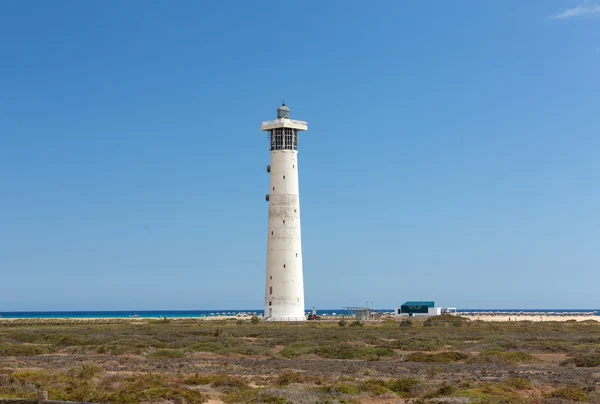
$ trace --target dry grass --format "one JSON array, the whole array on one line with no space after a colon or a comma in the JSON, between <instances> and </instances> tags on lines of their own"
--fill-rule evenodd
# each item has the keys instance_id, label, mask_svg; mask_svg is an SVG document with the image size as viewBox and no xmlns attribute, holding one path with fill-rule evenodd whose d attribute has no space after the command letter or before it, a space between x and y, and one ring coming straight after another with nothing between
<instances>
[{"instance_id":1,"label":"dry grass","mask_svg":"<svg viewBox=\"0 0 600 404\"><path fill-rule=\"evenodd\" d=\"M595 385L599 380L600 325L596 323L483 323L445 317L424 321L417 319L402 323L392 322L341 327L337 324L254 324L247 322L154 321L146 323L42 325L0 325L0 397L34 397L38 388L48 390L52 399L129 404L144 402L158 402L182 396L192 403L202 403L212 397L230 403L316 403L391 402L400 399L422 402L523 403L568 400L600 401ZM569 354L563 364L537 359L533 354Z\"/></svg>"}]
</instances>

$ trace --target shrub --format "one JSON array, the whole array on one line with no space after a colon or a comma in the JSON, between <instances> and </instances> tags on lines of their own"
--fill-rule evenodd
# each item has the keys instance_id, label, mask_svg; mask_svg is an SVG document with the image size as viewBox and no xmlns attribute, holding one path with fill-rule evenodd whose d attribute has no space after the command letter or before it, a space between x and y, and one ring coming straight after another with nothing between
<instances>
[{"instance_id":1,"label":"shrub","mask_svg":"<svg viewBox=\"0 0 600 404\"><path fill-rule=\"evenodd\" d=\"M581 401L586 402L589 398L587 393L580 389L571 387L567 387L565 388L561 388L554 391L550 395L550 397L555 398L574 401Z\"/></svg>"},{"instance_id":2,"label":"shrub","mask_svg":"<svg viewBox=\"0 0 600 404\"><path fill-rule=\"evenodd\" d=\"M149 324L155 325L168 324L172 321L171 320L166 318L162 318L164 319L149 320L148 323Z\"/></svg>"},{"instance_id":3,"label":"shrub","mask_svg":"<svg viewBox=\"0 0 600 404\"><path fill-rule=\"evenodd\" d=\"M314 352L319 356L324 358L333 359L353 359L359 356L359 350L363 347L358 347L343 343L345 344L326 345L328 346L317 347Z\"/></svg>"},{"instance_id":4,"label":"shrub","mask_svg":"<svg viewBox=\"0 0 600 404\"><path fill-rule=\"evenodd\" d=\"M297 372L285 372L277 378L276 383L279 386L285 386L290 384L299 383L304 383L310 380L311 378Z\"/></svg>"},{"instance_id":5,"label":"shrub","mask_svg":"<svg viewBox=\"0 0 600 404\"><path fill-rule=\"evenodd\" d=\"M360 392L366 392L372 395L377 396L382 395L389 392L388 383L382 380L376 379L370 379L361 383L358 387Z\"/></svg>"},{"instance_id":6,"label":"shrub","mask_svg":"<svg viewBox=\"0 0 600 404\"><path fill-rule=\"evenodd\" d=\"M404 319L399 323L400 327L406 328L414 326L412 320L408 319Z\"/></svg>"},{"instance_id":7,"label":"shrub","mask_svg":"<svg viewBox=\"0 0 600 404\"><path fill-rule=\"evenodd\" d=\"M72 377L75 377L83 379L93 379L96 375L102 371L102 368L92 364L84 364L79 368L74 368L70 370L67 374Z\"/></svg>"},{"instance_id":8,"label":"shrub","mask_svg":"<svg viewBox=\"0 0 600 404\"><path fill-rule=\"evenodd\" d=\"M256 325L258 325L260 323L260 319L256 316L252 316L251 320L251 324Z\"/></svg>"},{"instance_id":9,"label":"shrub","mask_svg":"<svg viewBox=\"0 0 600 404\"><path fill-rule=\"evenodd\" d=\"M263 389L247 389L234 392L229 394L224 397L224 401L227 403L252 403L287 404L291 402L283 397L278 397Z\"/></svg>"},{"instance_id":10,"label":"shrub","mask_svg":"<svg viewBox=\"0 0 600 404\"><path fill-rule=\"evenodd\" d=\"M344 327L348 324L347 323L345 319L340 319L338 322L338 326L340 327Z\"/></svg>"},{"instance_id":11,"label":"shrub","mask_svg":"<svg viewBox=\"0 0 600 404\"><path fill-rule=\"evenodd\" d=\"M409 354L403 359L407 362L434 363L451 363L468 359L469 355L465 353L457 352L444 352L433 354L429 354L418 352Z\"/></svg>"},{"instance_id":12,"label":"shrub","mask_svg":"<svg viewBox=\"0 0 600 404\"><path fill-rule=\"evenodd\" d=\"M166 349L162 350L159 350L152 352L147 355L148 358L156 359L173 358L180 358L185 356L184 352L180 350L175 350Z\"/></svg>"},{"instance_id":13,"label":"shrub","mask_svg":"<svg viewBox=\"0 0 600 404\"><path fill-rule=\"evenodd\" d=\"M411 378L405 378L401 379L397 379L389 381L387 387L391 390L397 393L403 393L408 395L413 394L419 384L418 380Z\"/></svg>"},{"instance_id":14,"label":"shrub","mask_svg":"<svg viewBox=\"0 0 600 404\"><path fill-rule=\"evenodd\" d=\"M432 351L441 349L447 343L438 337L428 338L423 338L404 336L401 338L396 340L390 347L407 351Z\"/></svg>"},{"instance_id":15,"label":"shrub","mask_svg":"<svg viewBox=\"0 0 600 404\"><path fill-rule=\"evenodd\" d=\"M294 358L298 357L302 355L309 354L313 353L315 350L315 346L303 343L295 343L297 344L292 344L285 347L280 353L280 355L286 358Z\"/></svg>"},{"instance_id":16,"label":"shrub","mask_svg":"<svg viewBox=\"0 0 600 404\"><path fill-rule=\"evenodd\" d=\"M478 403L498 403L498 404L502 403L506 404L529 403L530 401L526 400L512 389L504 384L492 383L486 383L473 387L468 387L464 390L457 391L453 395L470 398L469 402Z\"/></svg>"},{"instance_id":17,"label":"shrub","mask_svg":"<svg viewBox=\"0 0 600 404\"><path fill-rule=\"evenodd\" d=\"M585 353L583 354L579 354L560 363L561 367L569 364L573 364L577 367L595 367L600 366L600 354L596 353L595 354L589 353Z\"/></svg>"},{"instance_id":18,"label":"shrub","mask_svg":"<svg viewBox=\"0 0 600 404\"><path fill-rule=\"evenodd\" d=\"M365 324L362 321L356 320L354 321L349 325L353 327L359 326L361 327Z\"/></svg>"},{"instance_id":19,"label":"shrub","mask_svg":"<svg viewBox=\"0 0 600 404\"><path fill-rule=\"evenodd\" d=\"M287 358L295 358L302 355L315 354L320 357L330 359L352 359L375 360L382 357L386 357L395 356L396 354L392 349L386 348L377 348L357 346L344 343L321 345L314 345L303 343L288 345L279 354Z\"/></svg>"},{"instance_id":20,"label":"shrub","mask_svg":"<svg viewBox=\"0 0 600 404\"><path fill-rule=\"evenodd\" d=\"M528 353L519 351L510 352L490 351L482 351L479 355L474 357L469 360L469 363L486 363L500 365L513 365L519 363L535 361L537 359Z\"/></svg>"},{"instance_id":21,"label":"shrub","mask_svg":"<svg viewBox=\"0 0 600 404\"><path fill-rule=\"evenodd\" d=\"M519 390L531 389L531 384L527 379L515 377L511 377L504 383L507 385L511 387L513 387Z\"/></svg>"},{"instance_id":22,"label":"shrub","mask_svg":"<svg viewBox=\"0 0 600 404\"><path fill-rule=\"evenodd\" d=\"M347 395L355 395L359 393L359 391L357 387L350 384L344 383L339 383L335 385L330 387L326 387L325 390L326 389L328 393L337 393Z\"/></svg>"},{"instance_id":23,"label":"shrub","mask_svg":"<svg viewBox=\"0 0 600 404\"><path fill-rule=\"evenodd\" d=\"M445 370L442 368L431 364L427 366L427 367L425 370L426 375L430 378L434 378L437 374L442 372Z\"/></svg>"},{"instance_id":24,"label":"shrub","mask_svg":"<svg viewBox=\"0 0 600 404\"><path fill-rule=\"evenodd\" d=\"M225 375L219 375L213 380L212 385L215 387L223 387L240 389L248 387L247 385L243 380L238 378Z\"/></svg>"},{"instance_id":25,"label":"shrub","mask_svg":"<svg viewBox=\"0 0 600 404\"><path fill-rule=\"evenodd\" d=\"M0 345L0 356L33 356L51 353L52 351L47 346L39 345L29 345L13 344L8 343Z\"/></svg>"},{"instance_id":26,"label":"shrub","mask_svg":"<svg viewBox=\"0 0 600 404\"><path fill-rule=\"evenodd\" d=\"M448 382L446 382L436 390L436 395L441 396L447 396L452 394L458 389Z\"/></svg>"},{"instance_id":27,"label":"shrub","mask_svg":"<svg viewBox=\"0 0 600 404\"><path fill-rule=\"evenodd\" d=\"M215 375L200 375L196 374L195 376L192 376L185 379L184 383L190 385L206 385L210 384L214 387L221 387L239 389L243 389L248 387L247 383L243 379L236 377L221 374Z\"/></svg>"},{"instance_id":28,"label":"shrub","mask_svg":"<svg viewBox=\"0 0 600 404\"><path fill-rule=\"evenodd\" d=\"M189 402L196 403L200 403L204 401L204 399L201 393L197 391L180 389L165 387L159 387L144 391L139 394L140 398L144 401L149 401L154 402L158 399L168 400L172 400L178 397L183 397ZM131 401L134 402L139 402L137 401Z\"/></svg>"},{"instance_id":29,"label":"shrub","mask_svg":"<svg viewBox=\"0 0 600 404\"><path fill-rule=\"evenodd\" d=\"M320 357L330 359L362 359L371 360L382 357L389 356L395 356L396 354L393 350L386 348L375 348L356 346L345 343L335 344L316 347L313 352Z\"/></svg>"}]
</instances>

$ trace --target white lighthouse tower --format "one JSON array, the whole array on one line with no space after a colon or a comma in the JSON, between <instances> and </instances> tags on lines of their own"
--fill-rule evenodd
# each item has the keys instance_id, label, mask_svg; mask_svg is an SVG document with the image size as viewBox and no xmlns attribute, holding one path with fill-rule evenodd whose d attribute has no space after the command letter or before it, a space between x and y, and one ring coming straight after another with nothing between
<instances>
[{"instance_id":1,"label":"white lighthouse tower","mask_svg":"<svg viewBox=\"0 0 600 404\"><path fill-rule=\"evenodd\" d=\"M307 122L290 120L290 110L284 103L277 109L277 120L263 122L260 129L269 132L271 156L271 164L266 168L270 176L270 189L265 198L269 204L266 278L264 318L268 321L304 321L304 298L299 193L297 149L299 132L307 130Z\"/></svg>"}]
</instances>

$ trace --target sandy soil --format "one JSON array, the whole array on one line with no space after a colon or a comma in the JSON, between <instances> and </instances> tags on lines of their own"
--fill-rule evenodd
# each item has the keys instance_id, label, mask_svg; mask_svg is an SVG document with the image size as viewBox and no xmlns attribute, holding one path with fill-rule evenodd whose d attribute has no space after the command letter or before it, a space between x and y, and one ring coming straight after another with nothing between
<instances>
[{"instance_id":1,"label":"sandy soil","mask_svg":"<svg viewBox=\"0 0 600 404\"><path fill-rule=\"evenodd\" d=\"M555 321L559 322L568 321L596 321L600 320L600 317L596 316L526 316L522 315L516 316L501 315L473 316L468 316L462 315L462 317L467 318L473 320L480 320L490 322L522 321L530 321L534 322L545 321Z\"/></svg>"}]
</instances>

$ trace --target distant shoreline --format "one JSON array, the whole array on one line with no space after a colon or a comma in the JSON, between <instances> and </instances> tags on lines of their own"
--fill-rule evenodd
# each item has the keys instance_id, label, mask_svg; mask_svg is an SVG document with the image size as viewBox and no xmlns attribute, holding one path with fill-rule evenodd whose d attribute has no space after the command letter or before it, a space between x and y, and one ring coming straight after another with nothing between
<instances>
[{"instance_id":1,"label":"distant shoreline","mask_svg":"<svg viewBox=\"0 0 600 404\"><path fill-rule=\"evenodd\" d=\"M556 322L575 321L579 322L586 321L600 321L600 317L596 315L592 316L584 316L554 315L548 316L544 315L540 316L526 316L520 315L516 316L500 315L462 315L462 317L467 318L473 321L478 320L488 322L521 322L525 321L536 322Z\"/></svg>"},{"instance_id":2,"label":"distant shoreline","mask_svg":"<svg viewBox=\"0 0 600 404\"><path fill-rule=\"evenodd\" d=\"M252 315L239 316L237 315L217 315L206 317L166 317L162 316L148 317L34 317L16 317L6 318L0 317L0 324L12 324L80 324L93 323L97 324L108 323L142 323L150 321L159 321L163 320L172 321L184 321L188 320L203 321L251 320ZM474 321L495 322L559 322L574 321L578 322L591 321L600 322L600 317L596 315L468 315L464 313L460 313L461 317ZM404 319L420 320L423 321L432 316L425 315L412 317L404 316L395 317L390 315L378 317L372 322L379 322L389 320L393 320L400 321ZM325 322L337 321L342 318L348 319L352 317L346 315L322 316L320 321Z\"/></svg>"},{"instance_id":3,"label":"distant shoreline","mask_svg":"<svg viewBox=\"0 0 600 404\"><path fill-rule=\"evenodd\" d=\"M119 318L126 319L134 317L150 319L158 319L166 317L171 319L180 318L209 318L223 316L229 317L262 315L264 311L260 309L242 310L238 309L232 310L223 310L212 309L208 310L59 310L37 311L0 311L0 319L23 318L41 319L46 318L65 318L114 319ZM479 316L491 316L495 317L502 316L544 316L548 315L555 316L598 316L600 309L457 309L459 315L468 317ZM316 314L320 316L339 316L349 314L345 307L335 309L316 309ZM374 312L383 315L392 315L395 310L388 308L375 308ZM312 309L306 309L304 314L308 315L312 313Z\"/></svg>"}]
</instances>

